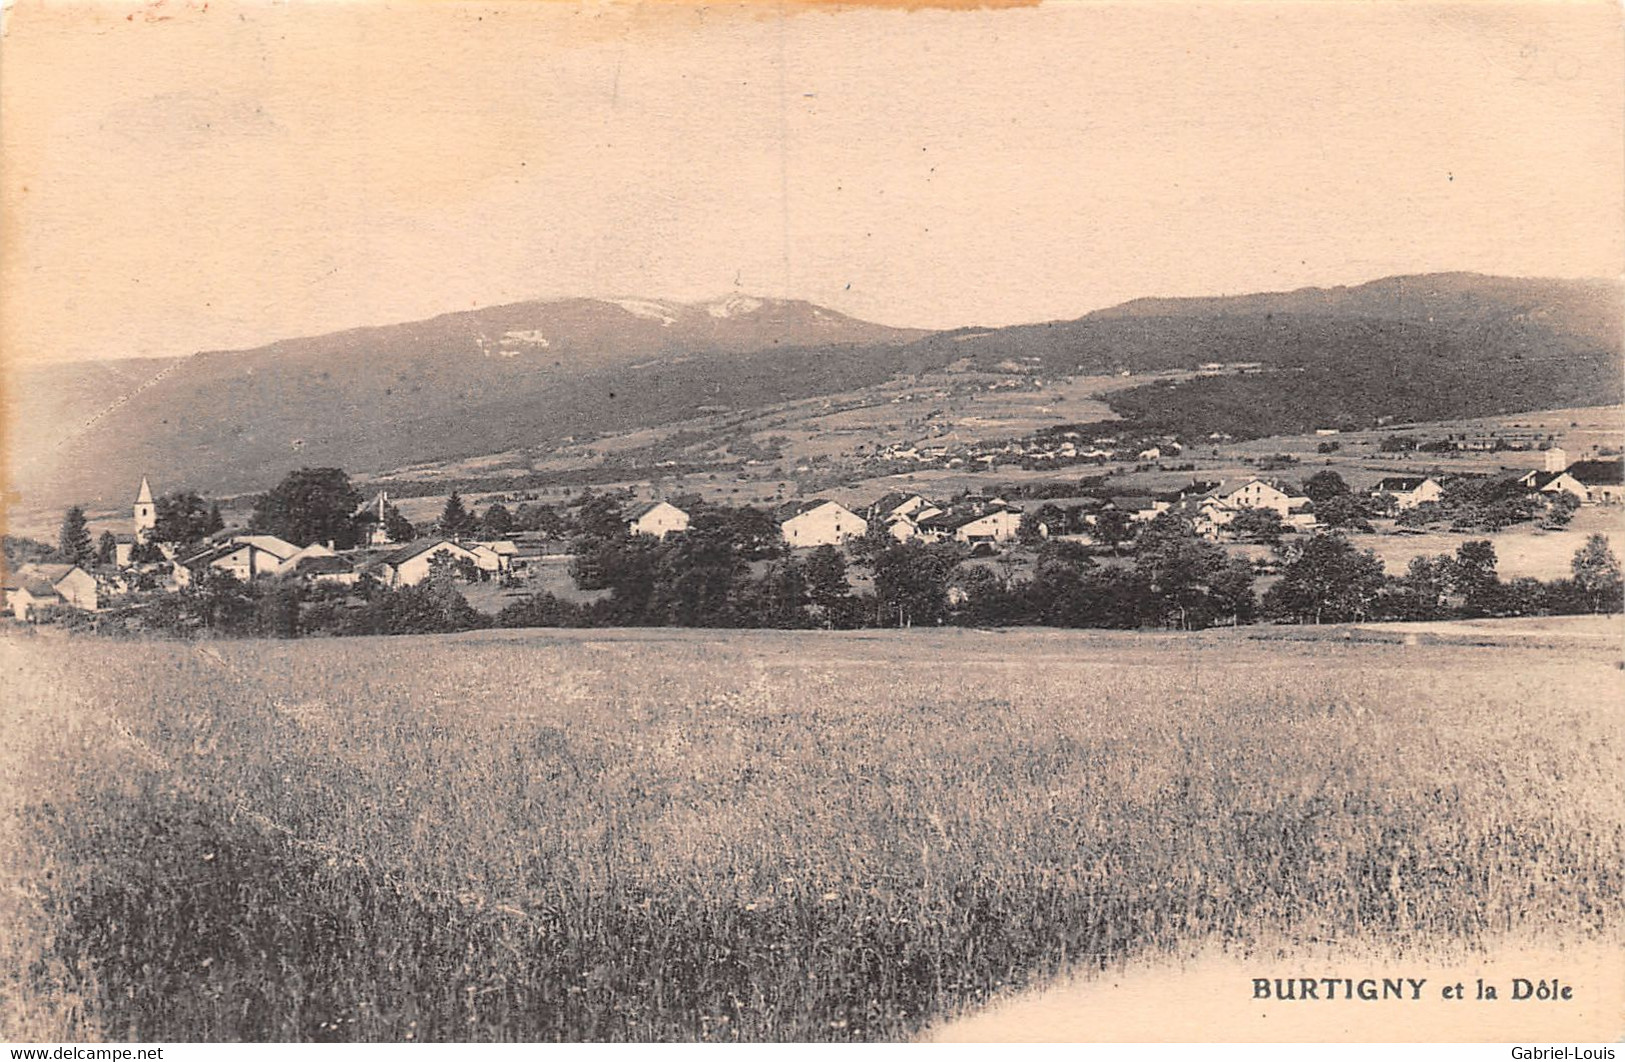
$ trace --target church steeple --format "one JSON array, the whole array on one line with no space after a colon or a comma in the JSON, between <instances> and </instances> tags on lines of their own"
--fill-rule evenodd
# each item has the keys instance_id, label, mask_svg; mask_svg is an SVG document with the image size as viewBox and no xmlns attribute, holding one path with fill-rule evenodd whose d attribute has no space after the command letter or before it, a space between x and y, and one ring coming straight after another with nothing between
<instances>
[{"instance_id":1,"label":"church steeple","mask_svg":"<svg viewBox=\"0 0 1625 1062\"><path fill-rule=\"evenodd\" d=\"M143 475L138 496L133 507L134 536L139 543L146 543L156 525L156 508L147 478Z\"/></svg>"}]
</instances>

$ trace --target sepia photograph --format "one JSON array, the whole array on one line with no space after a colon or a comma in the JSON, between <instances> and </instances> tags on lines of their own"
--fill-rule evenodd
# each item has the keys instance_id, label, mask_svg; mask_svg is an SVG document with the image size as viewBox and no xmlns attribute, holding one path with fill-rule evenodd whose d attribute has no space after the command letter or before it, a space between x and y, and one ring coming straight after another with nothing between
<instances>
[{"instance_id":1,"label":"sepia photograph","mask_svg":"<svg viewBox=\"0 0 1625 1062\"><path fill-rule=\"evenodd\" d=\"M13 1058L98 1059L75 1045L255 1044L744 1043L1204 1043L1619 1044L1625 1033L1625 11L1616 1L964 0L4 0L0 34L0 1037ZM1615 1059L1605 1047L1571 1047L1566 1062Z\"/></svg>"}]
</instances>

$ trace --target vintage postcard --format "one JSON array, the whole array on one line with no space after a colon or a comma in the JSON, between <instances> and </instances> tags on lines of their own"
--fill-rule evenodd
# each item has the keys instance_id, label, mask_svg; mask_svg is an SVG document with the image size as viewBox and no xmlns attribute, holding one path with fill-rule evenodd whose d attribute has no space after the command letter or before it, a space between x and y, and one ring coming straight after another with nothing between
<instances>
[{"instance_id":1,"label":"vintage postcard","mask_svg":"<svg viewBox=\"0 0 1625 1062\"><path fill-rule=\"evenodd\" d=\"M1625 486L1625 21L1618 3L1200 3L11 0L0 13L0 522L0 1040L23 1044L232 1042L1488 1041L1606 1062L1625 1033Z\"/></svg>"}]
</instances>

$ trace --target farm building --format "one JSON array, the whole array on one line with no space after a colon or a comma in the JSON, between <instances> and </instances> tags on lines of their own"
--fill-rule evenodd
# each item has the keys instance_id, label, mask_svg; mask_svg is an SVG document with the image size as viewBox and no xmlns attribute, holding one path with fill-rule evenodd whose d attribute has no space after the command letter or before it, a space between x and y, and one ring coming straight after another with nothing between
<instances>
[{"instance_id":1,"label":"farm building","mask_svg":"<svg viewBox=\"0 0 1625 1062\"><path fill-rule=\"evenodd\" d=\"M359 581L359 572L348 559L334 555L302 557L287 572L293 577L315 585L334 585L351 586Z\"/></svg>"},{"instance_id":2,"label":"farm building","mask_svg":"<svg viewBox=\"0 0 1625 1062\"><path fill-rule=\"evenodd\" d=\"M380 563L383 583L391 587L413 586L425 581L431 573L431 562L438 557L445 557L454 562L464 559L478 568L478 562L474 553L461 545L446 539L430 538L411 543L385 556Z\"/></svg>"},{"instance_id":3,"label":"farm building","mask_svg":"<svg viewBox=\"0 0 1625 1062\"><path fill-rule=\"evenodd\" d=\"M1389 476L1380 480L1370 493L1373 498L1387 495L1393 498L1395 510L1415 509L1419 505L1438 502L1444 494L1440 484L1431 477L1399 476Z\"/></svg>"},{"instance_id":4,"label":"farm building","mask_svg":"<svg viewBox=\"0 0 1625 1062\"><path fill-rule=\"evenodd\" d=\"M1611 460L1589 460L1577 462L1569 466L1564 475L1580 486L1583 500L1591 504L1617 504L1625 499L1625 495L1622 491L1622 481L1625 477L1625 465L1619 457Z\"/></svg>"},{"instance_id":5,"label":"farm building","mask_svg":"<svg viewBox=\"0 0 1625 1062\"><path fill-rule=\"evenodd\" d=\"M813 499L808 501L797 503L780 510L779 521L784 540L793 547L814 547L824 545L836 545L849 538L862 536L867 532L868 522L841 504L825 499Z\"/></svg>"},{"instance_id":6,"label":"farm building","mask_svg":"<svg viewBox=\"0 0 1625 1062\"><path fill-rule=\"evenodd\" d=\"M646 535L662 540L669 534L686 531L690 523L689 513L666 501L656 501L641 506L631 512L627 518L628 531L636 535Z\"/></svg>"},{"instance_id":7,"label":"farm building","mask_svg":"<svg viewBox=\"0 0 1625 1062\"><path fill-rule=\"evenodd\" d=\"M955 541L970 544L985 542L1001 543L1013 540L1017 535L1022 517L1020 510L1009 508L999 508L984 513L968 514L955 518L952 536Z\"/></svg>"},{"instance_id":8,"label":"farm building","mask_svg":"<svg viewBox=\"0 0 1625 1062\"><path fill-rule=\"evenodd\" d=\"M205 545L188 554L177 557L174 569L175 582L182 587L190 585L209 569L221 570L242 581L280 573L287 562L301 554L301 548L272 535L247 535L230 539L224 542Z\"/></svg>"},{"instance_id":9,"label":"farm building","mask_svg":"<svg viewBox=\"0 0 1625 1062\"><path fill-rule=\"evenodd\" d=\"M1235 510L1262 508L1274 510L1285 520L1296 510L1301 510L1310 503L1308 498L1288 495L1273 484L1254 478L1240 487L1218 496L1218 500Z\"/></svg>"},{"instance_id":10,"label":"farm building","mask_svg":"<svg viewBox=\"0 0 1625 1062\"><path fill-rule=\"evenodd\" d=\"M95 578L74 564L29 564L22 566L7 580L5 602L17 620L30 620L40 608L63 606L92 611L99 607L98 589Z\"/></svg>"}]
</instances>

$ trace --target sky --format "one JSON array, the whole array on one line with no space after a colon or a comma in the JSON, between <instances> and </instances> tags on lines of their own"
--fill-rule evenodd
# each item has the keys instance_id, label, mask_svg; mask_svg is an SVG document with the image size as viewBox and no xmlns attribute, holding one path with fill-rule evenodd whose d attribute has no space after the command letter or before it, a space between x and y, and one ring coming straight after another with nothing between
<instances>
[{"instance_id":1,"label":"sky","mask_svg":"<svg viewBox=\"0 0 1625 1062\"><path fill-rule=\"evenodd\" d=\"M1625 63L1618 4L1056 4L1000 9L428 2L242 3L169 0L83 4L14 0L0 41L0 353L19 361L178 355L528 299L589 295L703 300L737 292L806 299L870 320L925 328L1062 319L1138 296L1243 293L1440 270L1551 276L1617 276L1625 271Z\"/></svg>"}]
</instances>

